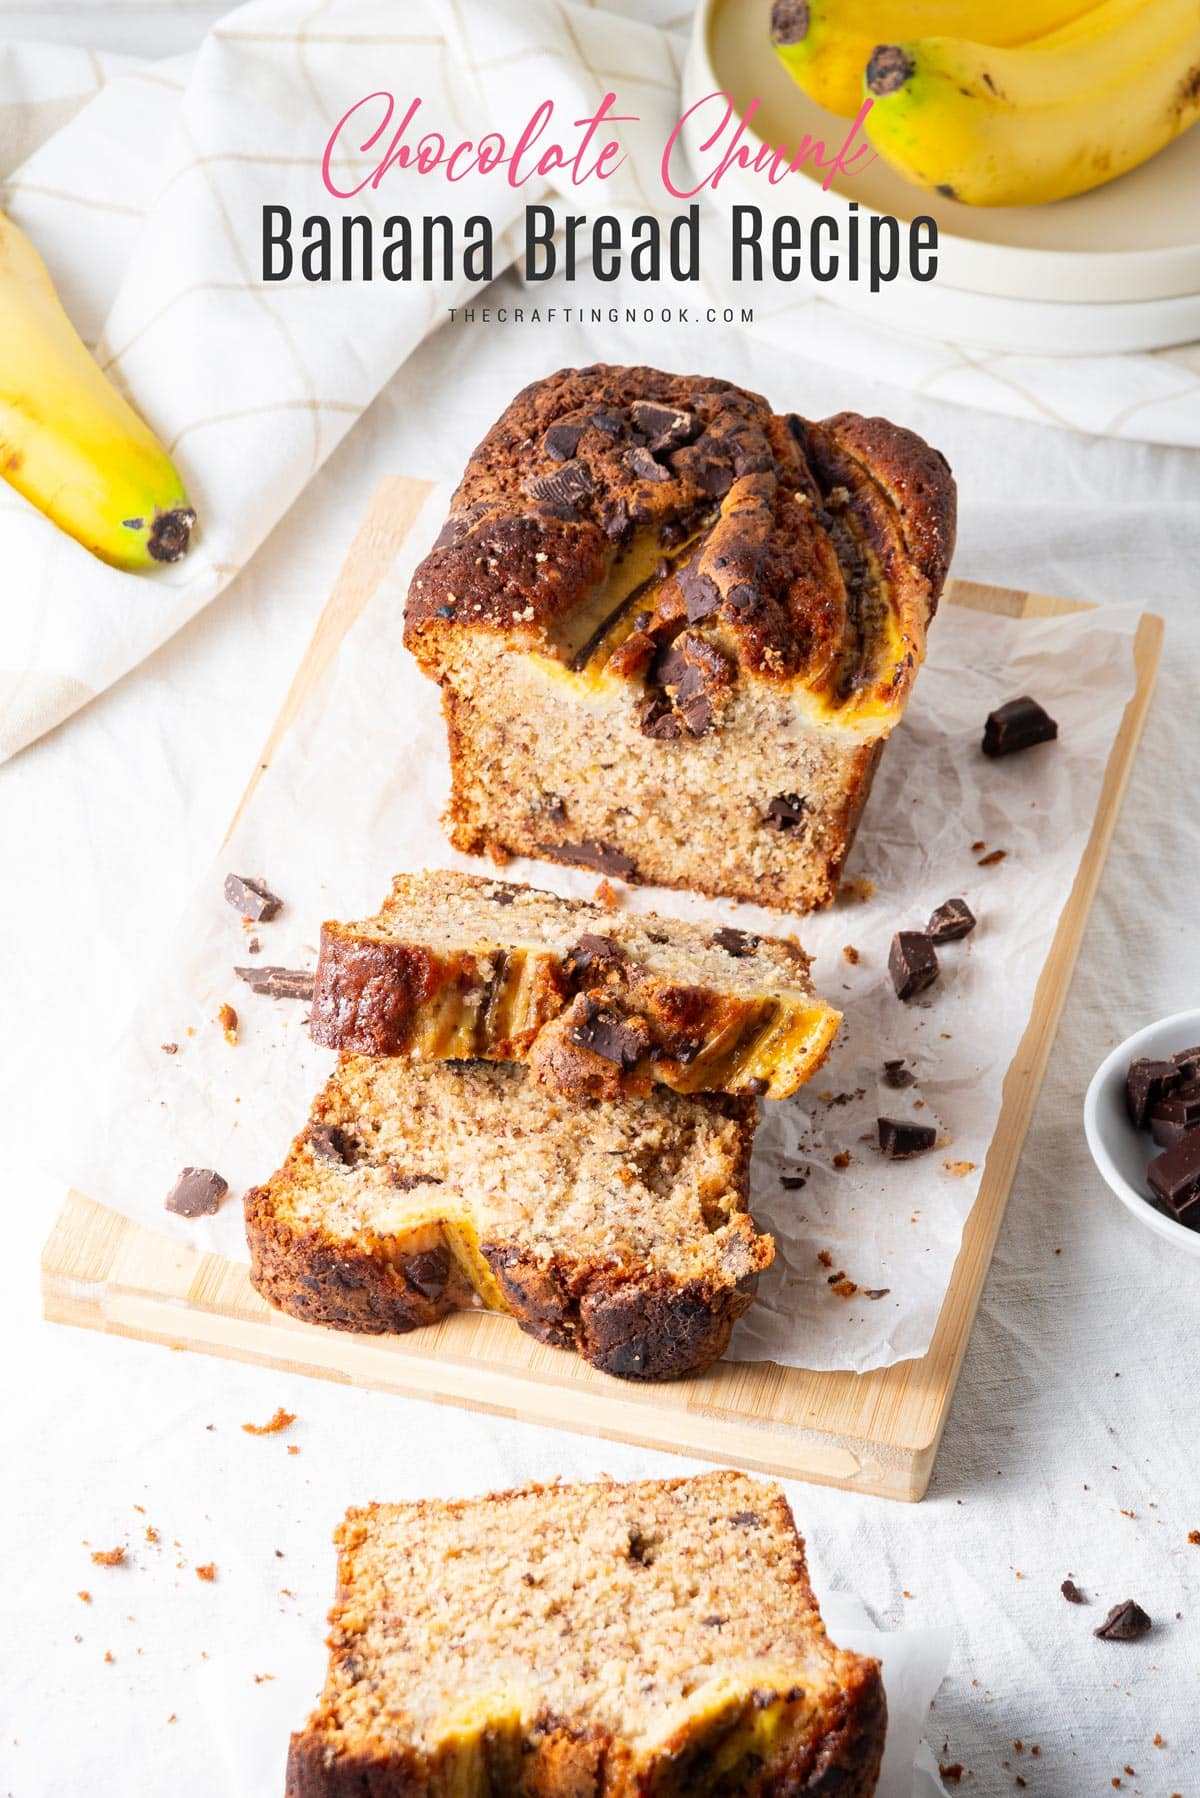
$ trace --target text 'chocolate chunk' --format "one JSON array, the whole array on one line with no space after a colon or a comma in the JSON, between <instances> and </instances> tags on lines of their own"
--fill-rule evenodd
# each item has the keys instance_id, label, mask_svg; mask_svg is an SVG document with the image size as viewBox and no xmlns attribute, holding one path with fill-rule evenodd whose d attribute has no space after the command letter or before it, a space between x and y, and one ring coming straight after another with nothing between
<instances>
[{"instance_id":1,"label":"text 'chocolate chunk'","mask_svg":"<svg viewBox=\"0 0 1200 1798\"><path fill-rule=\"evenodd\" d=\"M277 915L282 906L282 900L270 891L263 879L246 877L231 873L226 876L224 883L224 897L245 919L256 922L269 921Z\"/></svg>"},{"instance_id":2,"label":"text 'chocolate chunk'","mask_svg":"<svg viewBox=\"0 0 1200 1798\"><path fill-rule=\"evenodd\" d=\"M228 1183L213 1170L185 1166L165 1202L165 1209L177 1215L189 1219L216 1214L222 1198L228 1189Z\"/></svg>"},{"instance_id":3,"label":"text 'chocolate chunk'","mask_svg":"<svg viewBox=\"0 0 1200 1798\"><path fill-rule=\"evenodd\" d=\"M938 978L939 964L932 940L926 932L902 931L894 935L889 955L888 968L897 996L903 1000L908 1000L927 990Z\"/></svg>"},{"instance_id":4,"label":"text 'chocolate chunk'","mask_svg":"<svg viewBox=\"0 0 1200 1798\"><path fill-rule=\"evenodd\" d=\"M1027 695L1008 702L990 713L986 719L982 746L983 754L993 758L1006 756L1057 738L1058 725L1035 700Z\"/></svg>"},{"instance_id":5,"label":"text 'chocolate chunk'","mask_svg":"<svg viewBox=\"0 0 1200 1798\"><path fill-rule=\"evenodd\" d=\"M877 1121L879 1147L886 1158L893 1160L909 1159L924 1153L935 1146L937 1133L935 1127L912 1121L881 1117Z\"/></svg>"},{"instance_id":6,"label":"text 'chocolate chunk'","mask_svg":"<svg viewBox=\"0 0 1200 1798\"><path fill-rule=\"evenodd\" d=\"M934 911L929 920L928 933L935 944L961 940L974 930L977 920L964 900L960 898L950 898Z\"/></svg>"}]
</instances>

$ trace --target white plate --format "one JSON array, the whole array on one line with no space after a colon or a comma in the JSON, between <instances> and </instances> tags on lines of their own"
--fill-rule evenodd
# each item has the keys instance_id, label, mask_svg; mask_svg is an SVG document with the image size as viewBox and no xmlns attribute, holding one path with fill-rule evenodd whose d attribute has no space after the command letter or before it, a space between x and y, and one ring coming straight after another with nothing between
<instances>
[{"instance_id":1,"label":"white plate","mask_svg":"<svg viewBox=\"0 0 1200 1798\"><path fill-rule=\"evenodd\" d=\"M939 269L935 281L921 285L899 278L877 296L846 280L808 290L903 329L999 349L1040 353L1111 353L1168 346L1200 336L1200 138L1199 126L1138 169L1087 195L1037 208L971 208L915 188L878 160L862 174L838 177L827 191L804 169L776 185L738 168L727 172L714 198L759 205L769 219L790 212L805 220L825 212L845 224L854 200L864 223L874 213L890 213L903 221L929 213L939 227ZM760 102L747 136L751 151L764 144L796 146L807 132L833 148L841 143L850 124L814 104L792 80L774 52L769 35L770 0L700 0L682 87L684 108L715 91L730 94L741 116L755 98Z\"/></svg>"},{"instance_id":2,"label":"white plate","mask_svg":"<svg viewBox=\"0 0 1200 1798\"><path fill-rule=\"evenodd\" d=\"M1136 1057L1168 1059L1174 1052L1200 1044L1200 1010L1182 1012L1149 1025L1120 1044L1099 1067L1089 1086L1083 1107L1087 1143L1097 1167L1108 1186L1138 1221L1185 1253L1200 1257L1200 1230L1190 1230L1156 1208L1149 1195L1145 1172L1149 1160L1160 1151L1148 1134L1134 1129L1125 1110L1125 1080L1130 1062Z\"/></svg>"}]
</instances>

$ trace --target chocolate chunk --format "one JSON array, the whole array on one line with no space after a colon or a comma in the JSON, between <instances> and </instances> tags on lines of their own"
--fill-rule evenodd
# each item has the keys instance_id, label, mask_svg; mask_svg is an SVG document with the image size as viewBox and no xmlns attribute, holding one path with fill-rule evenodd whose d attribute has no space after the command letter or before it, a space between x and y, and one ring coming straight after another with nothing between
<instances>
[{"instance_id":1,"label":"chocolate chunk","mask_svg":"<svg viewBox=\"0 0 1200 1798\"><path fill-rule=\"evenodd\" d=\"M282 900L272 893L261 878L242 877L231 873L224 878L224 895L227 901L238 910L243 917L255 922L268 921L276 916L282 906Z\"/></svg>"},{"instance_id":2,"label":"chocolate chunk","mask_svg":"<svg viewBox=\"0 0 1200 1798\"><path fill-rule=\"evenodd\" d=\"M338 1125L311 1124L307 1132L307 1140L314 1156L337 1166L352 1167L357 1160L357 1149L352 1137Z\"/></svg>"},{"instance_id":3,"label":"chocolate chunk","mask_svg":"<svg viewBox=\"0 0 1200 1798\"><path fill-rule=\"evenodd\" d=\"M555 462L566 462L574 457L583 431L583 425L560 423L551 426L545 433L542 443L543 452Z\"/></svg>"},{"instance_id":4,"label":"chocolate chunk","mask_svg":"<svg viewBox=\"0 0 1200 1798\"><path fill-rule=\"evenodd\" d=\"M877 1121L879 1147L886 1158L894 1160L909 1159L924 1153L933 1147L936 1141L936 1127L908 1120L880 1117Z\"/></svg>"},{"instance_id":5,"label":"chocolate chunk","mask_svg":"<svg viewBox=\"0 0 1200 1798\"><path fill-rule=\"evenodd\" d=\"M714 721L714 711L711 699L704 692L684 692L682 687L676 697L676 710L683 720L686 729L692 737L701 737L710 729Z\"/></svg>"},{"instance_id":6,"label":"chocolate chunk","mask_svg":"<svg viewBox=\"0 0 1200 1798\"><path fill-rule=\"evenodd\" d=\"M778 795L770 800L763 822L766 828L778 831L793 831L798 833L804 828L804 815L807 809L807 801L795 792Z\"/></svg>"},{"instance_id":7,"label":"chocolate chunk","mask_svg":"<svg viewBox=\"0 0 1200 1798\"><path fill-rule=\"evenodd\" d=\"M1061 1584L1060 1590L1064 1598L1070 1603L1077 1605L1084 1605L1087 1601L1085 1595L1069 1576Z\"/></svg>"},{"instance_id":8,"label":"chocolate chunk","mask_svg":"<svg viewBox=\"0 0 1200 1798\"><path fill-rule=\"evenodd\" d=\"M916 1075L908 1069L902 1059L884 1061L883 1082L889 1087L895 1089L907 1088L915 1083Z\"/></svg>"},{"instance_id":9,"label":"chocolate chunk","mask_svg":"<svg viewBox=\"0 0 1200 1798\"><path fill-rule=\"evenodd\" d=\"M1147 1178L1152 1192L1162 1208L1178 1222L1191 1229L1200 1229L1200 1128L1190 1129L1183 1138L1151 1161L1147 1170Z\"/></svg>"},{"instance_id":10,"label":"chocolate chunk","mask_svg":"<svg viewBox=\"0 0 1200 1798\"><path fill-rule=\"evenodd\" d=\"M1145 1128L1152 1111L1184 1081L1182 1071L1174 1062L1137 1057L1130 1065L1126 1079L1126 1100L1128 1115L1135 1128Z\"/></svg>"},{"instance_id":11,"label":"chocolate chunk","mask_svg":"<svg viewBox=\"0 0 1200 1798\"><path fill-rule=\"evenodd\" d=\"M969 935L976 925L976 918L962 898L950 898L932 913L927 927L928 933L935 944L959 940Z\"/></svg>"},{"instance_id":12,"label":"chocolate chunk","mask_svg":"<svg viewBox=\"0 0 1200 1798\"><path fill-rule=\"evenodd\" d=\"M1179 1086L1151 1110L1149 1122L1154 1141L1163 1146L1169 1146L1181 1140L1190 1130L1200 1127L1200 1081L1191 1081Z\"/></svg>"},{"instance_id":13,"label":"chocolate chunk","mask_svg":"<svg viewBox=\"0 0 1200 1798\"><path fill-rule=\"evenodd\" d=\"M290 998L311 1001L314 995L315 974L310 970L297 970L276 966L235 966L234 973L246 982L255 993L276 998Z\"/></svg>"},{"instance_id":14,"label":"chocolate chunk","mask_svg":"<svg viewBox=\"0 0 1200 1798\"><path fill-rule=\"evenodd\" d=\"M650 449L642 446L634 446L626 454L626 460L632 472L640 478L656 483L667 481L672 478L671 471L656 460Z\"/></svg>"},{"instance_id":15,"label":"chocolate chunk","mask_svg":"<svg viewBox=\"0 0 1200 1798\"><path fill-rule=\"evenodd\" d=\"M718 610L721 602L721 594L714 580L708 575L699 571L694 560L678 570L676 576L677 585L684 600L688 622L696 623L710 616Z\"/></svg>"},{"instance_id":16,"label":"chocolate chunk","mask_svg":"<svg viewBox=\"0 0 1200 1798\"><path fill-rule=\"evenodd\" d=\"M589 415L589 424L612 438L620 435L624 427L624 419L620 412L610 407L599 407Z\"/></svg>"},{"instance_id":17,"label":"chocolate chunk","mask_svg":"<svg viewBox=\"0 0 1200 1798\"><path fill-rule=\"evenodd\" d=\"M641 1019L626 1019L586 995L573 1009L579 1011L580 1021L571 1025L566 1034L575 1046L587 1050L616 1065L623 1071L631 1070L650 1049L650 1035Z\"/></svg>"},{"instance_id":18,"label":"chocolate chunk","mask_svg":"<svg viewBox=\"0 0 1200 1798\"><path fill-rule=\"evenodd\" d=\"M625 959L624 951L613 938L604 935L584 933L564 957L564 972L569 982L574 983L608 973L620 967Z\"/></svg>"},{"instance_id":19,"label":"chocolate chunk","mask_svg":"<svg viewBox=\"0 0 1200 1798\"><path fill-rule=\"evenodd\" d=\"M587 496L592 490L591 474L585 464L577 460L566 460L551 474L533 476L525 481L523 490L528 497L551 506L566 508L569 517L577 501Z\"/></svg>"},{"instance_id":20,"label":"chocolate chunk","mask_svg":"<svg viewBox=\"0 0 1200 1798\"><path fill-rule=\"evenodd\" d=\"M443 1178L421 1173L407 1173L390 1165L387 1171L387 1183L400 1191L409 1191L421 1186L430 1185L441 1185L445 1183Z\"/></svg>"},{"instance_id":21,"label":"chocolate chunk","mask_svg":"<svg viewBox=\"0 0 1200 1798\"><path fill-rule=\"evenodd\" d=\"M798 1175L796 1176L780 1176L779 1184L785 1190L801 1190L807 1185L808 1175Z\"/></svg>"},{"instance_id":22,"label":"chocolate chunk","mask_svg":"<svg viewBox=\"0 0 1200 1798\"><path fill-rule=\"evenodd\" d=\"M1171 1060L1180 1070L1186 1080L1190 1080L1200 1078L1200 1046L1178 1051L1171 1056Z\"/></svg>"},{"instance_id":23,"label":"chocolate chunk","mask_svg":"<svg viewBox=\"0 0 1200 1798\"><path fill-rule=\"evenodd\" d=\"M537 845L539 853L549 860L569 865L581 865L606 875L629 880L636 873L636 864L632 859L614 847L598 840L589 839L579 843L554 845L542 843Z\"/></svg>"},{"instance_id":24,"label":"chocolate chunk","mask_svg":"<svg viewBox=\"0 0 1200 1798\"><path fill-rule=\"evenodd\" d=\"M890 1295L891 1288L883 1288L881 1289L863 1289L863 1296L869 1300L878 1300Z\"/></svg>"},{"instance_id":25,"label":"chocolate chunk","mask_svg":"<svg viewBox=\"0 0 1200 1798\"><path fill-rule=\"evenodd\" d=\"M1058 725L1033 698L1023 696L1009 702L990 713L986 719L982 747L984 755L995 758L1018 752L1056 738L1058 734Z\"/></svg>"},{"instance_id":26,"label":"chocolate chunk","mask_svg":"<svg viewBox=\"0 0 1200 1798\"><path fill-rule=\"evenodd\" d=\"M222 1198L228 1189L228 1182L213 1170L185 1166L165 1202L165 1208L174 1214L189 1219L216 1214Z\"/></svg>"},{"instance_id":27,"label":"chocolate chunk","mask_svg":"<svg viewBox=\"0 0 1200 1798\"><path fill-rule=\"evenodd\" d=\"M638 723L641 733L649 738L662 741L677 740L683 735L683 722L668 697L662 693L653 695L644 701L638 713Z\"/></svg>"},{"instance_id":28,"label":"chocolate chunk","mask_svg":"<svg viewBox=\"0 0 1200 1798\"><path fill-rule=\"evenodd\" d=\"M926 933L914 931L901 931L894 935L889 955L888 968L897 996L905 1001L928 989L938 979L939 967L936 953L931 939Z\"/></svg>"},{"instance_id":29,"label":"chocolate chunk","mask_svg":"<svg viewBox=\"0 0 1200 1798\"><path fill-rule=\"evenodd\" d=\"M730 604L737 611L745 611L757 603L759 596L758 588L751 581L741 581L731 586L727 596Z\"/></svg>"},{"instance_id":30,"label":"chocolate chunk","mask_svg":"<svg viewBox=\"0 0 1200 1798\"><path fill-rule=\"evenodd\" d=\"M619 541L624 538L630 527L631 520L628 505L624 497L619 497L616 501L612 512L604 520L604 535L611 541Z\"/></svg>"},{"instance_id":31,"label":"chocolate chunk","mask_svg":"<svg viewBox=\"0 0 1200 1798\"><path fill-rule=\"evenodd\" d=\"M451 1260L448 1249L443 1245L430 1250L419 1252L406 1258L401 1264L401 1270L407 1283L427 1298L435 1300L441 1297L445 1290L450 1274Z\"/></svg>"},{"instance_id":32,"label":"chocolate chunk","mask_svg":"<svg viewBox=\"0 0 1200 1798\"><path fill-rule=\"evenodd\" d=\"M752 1510L744 1510L731 1515L730 1522L737 1527L749 1529L758 1529L762 1527L762 1515Z\"/></svg>"},{"instance_id":33,"label":"chocolate chunk","mask_svg":"<svg viewBox=\"0 0 1200 1798\"><path fill-rule=\"evenodd\" d=\"M1103 1623L1092 1633L1100 1639L1114 1641L1127 1641L1139 1639L1153 1629L1152 1620L1142 1607L1133 1600L1127 1600L1111 1608Z\"/></svg>"},{"instance_id":34,"label":"chocolate chunk","mask_svg":"<svg viewBox=\"0 0 1200 1798\"><path fill-rule=\"evenodd\" d=\"M712 498L719 499L726 495L733 482L733 472L727 462L702 456L689 465L688 472L699 487Z\"/></svg>"},{"instance_id":35,"label":"chocolate chunk","mask_svg":"<svg viewBox=\"0 0 1200 1798\"><path fill-rule=\"evenodd\" d=\"M735 958L743 958L751 954L759 945L761 940L759 936L731 927L722 927L713 934L712 942Z\"/></svg>"},{"instance_id":36,"label":"chocolate chunk","mask_svg":"<svg viewBox=\"0 0 1200 1798\"><path fill-rule=\"evenodd\" d=\"M657 452L677 448L691 439L700 429L699 422L692 413L649 401L635 401L630 409L635 427L647 437L649 450Z\"/></svg>"}]
</instances>

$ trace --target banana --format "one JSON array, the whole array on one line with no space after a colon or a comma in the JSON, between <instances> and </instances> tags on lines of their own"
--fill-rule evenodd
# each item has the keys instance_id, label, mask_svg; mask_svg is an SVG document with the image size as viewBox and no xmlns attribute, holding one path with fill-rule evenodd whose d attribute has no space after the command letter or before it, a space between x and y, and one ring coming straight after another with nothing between
<instances>
[{"instance_id":1,"label":"banana","mask_svg":"<svg viewBox=\"0 0 1200 1798\"><path fill-rule=\"evenodd\" d=\"M0 475L57 524L104 562L132 572L183 558L196 520L178 473L152 432L100 370L66 316L41 257L15 225L0 212Z\"/></svg>"},{"instance_id":2,"label":"banana","mask_svg":"<svg viewBox=\"0 0 1200 1798\"><path fill-rule=\"evenodd\" d=\"M910 40L931 35L963 37L989 45L1017 45L1054 30L1087 11L1096 0L910 0L775 0L771 16L771 35L781 60L798 84L817 103L842 116L855 117L863 103L862 80L867 61L876 45L901 37Z\"/></svg>"},{"instance_id":3,"label":"banana","mask_svg":"<svg viewBox=\"0 0 1200 1798\"><path fill-rule=\"evenodd\" d=\"M873 148L900 173L917 184L975 206L1037 205L1083 193L1113 179L1155 154L1200 118L1200 0L1105 0L1077 20L1023 47L998 49L943 36L878 47L868 65L863 92L874 101L865 129Z\"/></svg>"}]
</instances>

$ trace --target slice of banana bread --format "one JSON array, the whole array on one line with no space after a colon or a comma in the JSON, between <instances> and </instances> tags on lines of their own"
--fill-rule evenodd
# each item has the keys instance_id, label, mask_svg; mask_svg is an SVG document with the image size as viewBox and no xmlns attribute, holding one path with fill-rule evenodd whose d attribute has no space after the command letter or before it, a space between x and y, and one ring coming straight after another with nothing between
<instances>
[{"instance_id":1,"label":"slice of banana bread","mask_svg":"<svg viewBox=\"0 0 1200 1798\"><path fill-rule=\"evenodd\" d=\"M325 1046L366 1054L526 1061L539 1081L566 1095L614 1098L662 1083L680 1092L723 1091L786 1097L822 1065L841 1016L811 992L808 959L795 943L657 917L624 915L527 887L446 871L398 876L380 915L362 922L323 925L311 1019L312 1036Z\"/></svg>"},{"instance_id":2,"label":"slice of banana bread","mask_svg":"<svg viewBox=\"0 0 1200 1798\"><path fill-rule=\"evenodd\" d=\"M635 368L564 369L520 392L472 456L435 547L416 572L407 598L405 643L442 690L453 780L446 825L456 848L502 860L509 852L582 865L612 875L796 910L831 901L886 737L903 714L945 578L955 536L955 486L944 458L915 435L884 420L843 413L819 423L773 414L765 399L722 381Z\"/></svg>"},{"instance_id":3,"label":"slice of banana bread","mask_svg":"<svg viewBox=\"0 0 1200 1798\"><path fill-rule=\"evenodd\" d=\"M802 1541L781 1488L729 1470L669 1481L538 1486L466 1501L426 1501L352 1509L336 1532L339 1557L326 1684L319 1707L290 1745L286 1798L485 1798L646 1798L745 1794L748 1798L869 1797L876 1789L886 1730L886 1704L878 1662L831 1645L809 1583Z\"/></svg>"},{"instance_id":4,"label":"slice of banana bread","mask_svg":"<svg viewBox=\"0 0 1200 1798\"><path fill-rule=\"evenodd\" d=\"M471 1305L507 1313L540 1341L570 1346L607 1373L643 1380L674 1378L704 1368L719 1357L773 1254L772 1238L757 1235L746 1207L756 1103L743 1097L677 1095L662 1087L618 1102L575 1101L550 1093L517 1064L345 1056L314 1107L311 1120L274 1178L245 1197L252 1283L269 1302L304 1320L369 1333L409 1330Z\"/></svg>"}]
</instances>

